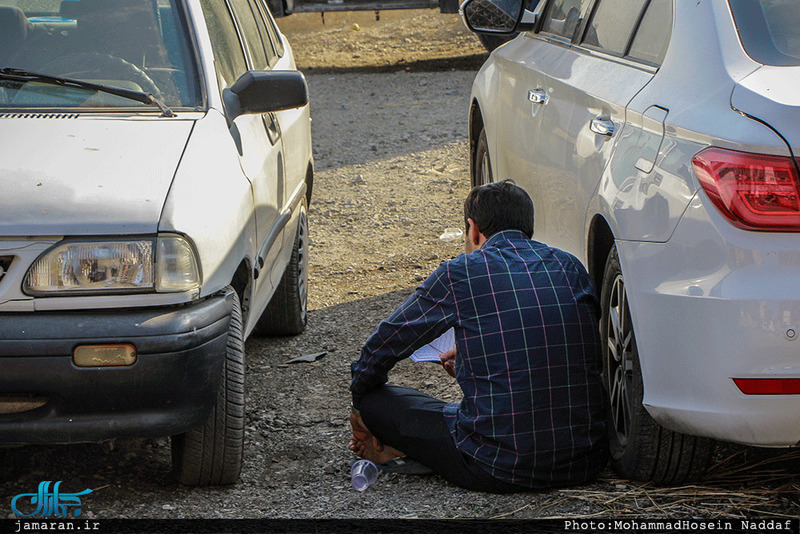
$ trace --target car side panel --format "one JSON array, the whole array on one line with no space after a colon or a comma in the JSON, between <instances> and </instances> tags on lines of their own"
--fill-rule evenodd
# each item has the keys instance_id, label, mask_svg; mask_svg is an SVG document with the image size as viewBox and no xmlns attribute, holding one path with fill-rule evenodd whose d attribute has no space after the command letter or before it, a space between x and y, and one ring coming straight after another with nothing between
<instances>
[{"instance_id":1,"label":"car side panel","mask_svg":"<svg viewBox=\"0 0 800 534\"><path fill-rule=\"evenodd\" d=\"M192 238L201 262L202 278L201 297L213 294L228 285L242 259L248 259L252 264L255 253L255 227L253 199L250 184L244 176L239 163L238 150L229 132L225 117L213 108L207 115L196 123L166 202L159 226L159 231L183 233Z\"/></svg>"},{"instance_id":2,"label":"car side panel","mask_svg":"<svg viewBox=\"0 0 800 534\"><path fill-rule=\"evenodd\" d=\"M545 107L542 122L540 141L533 156L539 161L539 173L533 179L541 180L542 197L536 219L546 221L546 234L541 236L548 244L571 252L580 258L586 259L585 240L582 234L586 218L586 210L600 180L625 124L625 108L632 98L653 78L653 73L588 51L571 48L539 66L547 76L546 83L550 101ZM612 136L599 135L590 129L591 122L610 118L616 128Z\"/></svg>"},{"instance_id":3,"label":"car side panel","mask_svg":"<svg viewBox=\"0 0 800 534\"><path fill-rule=\"evenodd\" d=\"M497 179L512 178L532 195L536 212L536 238L585 258L583 231L588 206L625 122L625 106L653 77L652 72L591 52L528 34L496 51L493 58L498 70L498 105L508 126L498 130L496 158ZM589 129L593 119L610 118L618 129L613 136L598 135ZM529 91L544 91L548 99L545 104L531 103L528 99Z\"/></svg>"}]
</instances>

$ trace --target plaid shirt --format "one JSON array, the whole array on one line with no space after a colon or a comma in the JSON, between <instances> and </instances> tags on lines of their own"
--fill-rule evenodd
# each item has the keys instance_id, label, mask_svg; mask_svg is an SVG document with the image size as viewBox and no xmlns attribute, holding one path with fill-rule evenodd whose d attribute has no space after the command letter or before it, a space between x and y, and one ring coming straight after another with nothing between
<instances>
[{"instance_id":1,"label":"plaid shirt","mask_svg":"<svg viewBox=\"0 0 800 534\"><path fill-rule=\"evenodd\" d=\"M395 364L454 326L457 350L455 366L456 378L465 396L459 404L447 404L443 413L459 450L475 459L494 477L513 484L534 488L575 484L594 478L605 462L605 409L601 378L601 361L596 298L589 275L576 257L527 238L521 231L509 230L492 235L480 249L441 264L403 305L378 326L363 348L360 359L352 364L351 390L356 407L364 393L387 381L387 373Z\"/></svg>"}]
</instances>

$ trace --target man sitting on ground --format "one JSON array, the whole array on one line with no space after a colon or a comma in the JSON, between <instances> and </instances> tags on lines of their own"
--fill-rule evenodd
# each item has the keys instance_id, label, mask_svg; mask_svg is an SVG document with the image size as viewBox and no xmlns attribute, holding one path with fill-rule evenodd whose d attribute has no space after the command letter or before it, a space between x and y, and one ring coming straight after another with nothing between
<instances>
[{"instance_id":1,"label":"man sitting on ground","mask_svg":"<svg viewBox=\"0 0 800 534\"><path fill-rule=\"evenodd\" d=\"M593 479L606 463L604 394L601 383L601 358L598 325L598 305L590 277L579 261L571 255L533 240L533 203L526 192L509 180L473 188L465 201L466 253L441 264L403 305L377 327L362 349L360 359L352 364L352 452L380 464L419 462L458 486L473 490L504 493L577 484ZM447 403L410 388L386 385L388 372L394 365L453 326L457 348L441 357L446 370L457 379L464 395L460 403Z\"/></svg>"}]
</instances>

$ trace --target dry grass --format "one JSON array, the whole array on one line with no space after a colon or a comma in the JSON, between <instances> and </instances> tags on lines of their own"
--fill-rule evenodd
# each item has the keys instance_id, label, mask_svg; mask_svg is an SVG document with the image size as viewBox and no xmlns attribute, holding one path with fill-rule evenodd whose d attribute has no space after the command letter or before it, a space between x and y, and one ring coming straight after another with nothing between
<instances>
[{"instance_id":1,"label":"dry grass","mask_svg":"<svg viewBox=\"0 0 800 534\"><path fill-rule=\"evenodd\" d=\"M558 490L538 497L535 501L511 511L498 514L494 518L509 518L521 513L529 517L532 510L538 510L536 517L542 519L613 517L642 518L648 517L699 518L711 520L760 517L765 518L800 518L800 450L778 452L742 447L724 446L724 450L699 484L667 487L636 483L609 477L601 479L591 486ZM562 510L580 510L580 513L563 515Z\"/></svg>"}]
</instances>

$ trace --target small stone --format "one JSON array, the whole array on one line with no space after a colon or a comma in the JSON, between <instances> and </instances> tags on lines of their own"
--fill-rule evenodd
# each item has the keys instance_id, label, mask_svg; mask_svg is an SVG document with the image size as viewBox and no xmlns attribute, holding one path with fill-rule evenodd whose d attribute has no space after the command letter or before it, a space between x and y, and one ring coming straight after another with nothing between
<instances>
[{"instance_id":1,"label":"small stone","mask_svg":"<svg viewBox=\"0 0 800 534\"><path fill-rule=\"evenodd\" d=\"M333 464L329 464L325 466L323 470L325 474L334 474L335 472L335 468Z\"/></svg>"},{"instance_id":2,"label":"small stone","mask_svg":"<svg viewBox=\"0 0 800 534\"><path fill-rule=\"evenodd\" d=\"M171 505L167 504L163 505L162 504L162 509L165 510L172 510L176 509Z\"/></svg>"}]
</instances>

